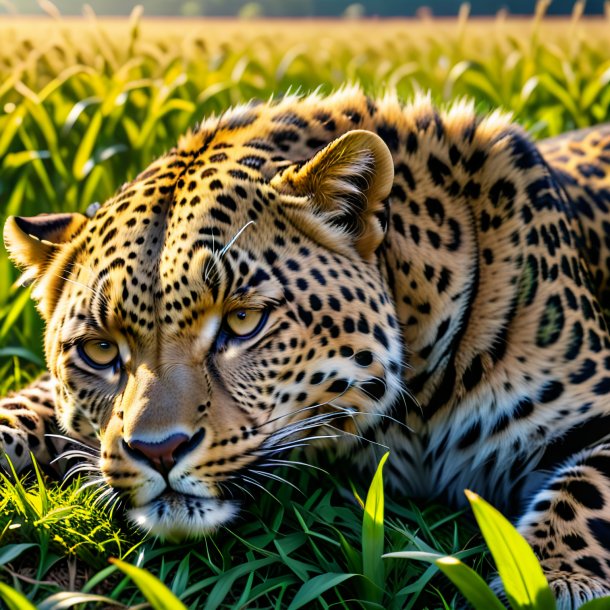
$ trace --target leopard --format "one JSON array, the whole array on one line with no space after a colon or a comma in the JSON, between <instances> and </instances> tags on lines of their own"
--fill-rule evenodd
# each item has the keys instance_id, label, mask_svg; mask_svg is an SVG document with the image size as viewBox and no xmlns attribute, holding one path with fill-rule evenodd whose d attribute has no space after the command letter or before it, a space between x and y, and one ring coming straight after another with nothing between
<instances>
[{"instance_id":1,"label":"leopard","mask_svg":"<svg viewBox=\"0 0 610 610\"><path fill-rule=\"evenodd\" d=\"M101 483L125 500L129 519L154 535L174 541L210 535L248 509L238 490L258 492L256 472L275 472L288 452L301 451L308 464L319 454L350 461L353 476L366 476L379 445L390 449L385 478L392 493L464 506L464 489L472 489L510 516L534 550L562 610L610 594L610 125L601 125L536 142L504 110L477 113L473 101L459 100L439 107L424 93L403 102L395 92L372 98L355 85L327 94L288 95L265 102L252 101L202 121L106 202L85 213L59 213L6 219L3 240L45 322L44 348L48 372L25 388L0 400L0 431L3 450L18 471L27 468L32 458L49 465L71 438L73 457L94 456Z\"/></svg>"}]
</instances>

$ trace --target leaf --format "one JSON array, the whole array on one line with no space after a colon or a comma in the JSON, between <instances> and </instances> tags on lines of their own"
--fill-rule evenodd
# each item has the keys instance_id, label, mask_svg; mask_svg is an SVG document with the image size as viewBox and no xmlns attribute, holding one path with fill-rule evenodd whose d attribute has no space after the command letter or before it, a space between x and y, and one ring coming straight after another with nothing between
<instances>
[{"instance_id":1,"label":"leaf","mask_svg":"<svg viewBox=\"0 0 610 610\"><path fill-rule=\"evenodd\" d=\"M494 104L498 106L502 106L502 101L499 95L496 85L489 79L488 75L481 72L476 69L479 66L471 65L469 69L464 71L459 77L469 88L475 90L475 94L478 92L477 98L482 94L490 100ZM470 90L469 94L473 94Z\"/></svg>"},{"instance_id":2,"label":"leaf","mask_svg":"<svg viewBox=\"0 0 610 610\"><path fill-rule=\"evenodd\" d=\"M474 570L462 563L459 559L452 557L444 557L436 560L436 564L439 568L453 583L473 606L477 610L505 610L503 605L487 584Z\"/></svg>"},{"instance_id":3,"label":"leaf","mask_svg":"<svg viewBox=\"0 0 610 610\"><path fill-rule=\"evenodd\" d=\"M0 329L0 340L5 338L21 313L30 300L30 290L23 290L12 303L9 311L3 321L2 327Z\"/></svg>"},{"instance_id":4,"label":"leaf","mask_svg":"<svg viewBox=\"0 0 610 610\"><path fill-rule=\"evenodd\" d=\"M2 133L0 136L0 158L2 158L13 141L17 132L23 121L26 114L26 109L24 103L11 113L7 122L3 126Z\"/></svg>"},{"instance_id":5,"label":"leaf","mask_svg":"<svg viewBox=\"0 0 610 610\"><path fill-rule=\"evenodd\" d=\"M554 80L549 74L542 73L538 75L539 85L541 87L553 96L560 101L561 105L568 110L568 111L579 126L584 127L585 125L582 119L581 114L574 101L567 90Z\"/></svg>"},{"instance_id":6,"label":"leaf","mask_svg":"<svg viewBox=\"0 0 610 610\"><path fill-rule=\"evenodd\" d=\"M244 563L233 568L221 574L206 600L205 610L214 610L221 605L234 583L237 579L246 575L253 571L258 570L277 561L276 557L266 557L257 560Z\"/></svg>"},{"instance_id":7,"label":"leaf","mask_svg":"<svg viewBox=\"0 0 610 610\"><path fill-rule=\"evenodd\" d=\"M328 590L357 575L352 573L330 573L319 575L304 583L298 591L288 607L288 610L297 610L315 600Z\"/></svg>"},{"instance_id":8,"label":"leaf","mask_svg":"<svg viewBox=\"0 0 610 610\"><path fill-rule=\"evenodd\" d=\"M29 601L29 599L22 594L11 587L1 582L0 583L0 598L6 603L8 610L37 610L35 606Z\"/></svg>"},{"instance_id":9,"label":"leaf","mask_svg":"<svg viewBox=\"0 0 610 610\"><path fill-rule=\"evenodd\" d=\"M4 565L8 563L16 558L20 555L26 550L33 547L38 545L34 543L22 543L20 544L10 544L0 547L0 565Z\"/></svg>"},{"instance_id":10,"label":"leaf","mask_svg":"<svg viewBox=\"0 0 610 610\"><path fill-rule=\"evenodd\" d=\"M84 110L89 106L95 104L99 104L101 101L99 97L91 97L79 100L76 104L74 104L67 116L61 128L61 133L62 137L67 136Z\"/></svg>"},{"instance_id":11,"label":"leaf","mask_svg":"<svg viewBox=\"0 0 610 610\"><path fill-rule=\"evenodd\" d=\"M419 551L403 551L401 552L396 552L388 553L383 555L384 558L390 558L413 559L427 562L428 563L436 563L440 559L446 557L440 553L436 553Z\"/></svg>"},{"instance_id":12,"label":"leaf","mask_svg":"<svg viewBox=\"0 0 610 610\"><path fill-rule=\"evenodd\" d=\"M18 168L36 159L48 159L52 157L50 151L44 150L29 150L27 151L22 151L15 153L10 153L5 156L3 163L3 169L13 169Z\"/></svg>"},{"instance_id":13,"label":"leaf","mask_svg":"<svg viewBox=\"0 0 610 610\"><path fill-rule=\"evenodd\" d=\"M187 610L184 604L156 577L146 570L112 557L109 561L112 563L130 578L133 580L150 604L154 610Z\"/></svg>"},{"instance_id":14,"label":"leaf","mask_svg":"<svg viewBox=\"0 0 610 610\"><path fill-rule=\"evenodd\" d=\"M473 492L466 490L465 492L482 533L493 557L511 607L515 609L527 608L543 610L550 610L556 608L554 597L545 577L539 562L528 543L500 512Z\"/></svg>"},{"instance_id":15,"label":"leaf","mask_svg":"<svg viewBox=\"0 0 610 610\"><path fill-rule=\"evenodd\" d=\"M582 94L581 103L582 108L585 109L589 108L595 100L607 87L610 82L610 62L606 62L600 68L606 68L595 76L596 77L591 80L584 89Z\"/></svg>"},{"instance_id":16,"label":"leaf","mask_svg":"<svg viewBox=\"0 0 610 610\"><path fill-rule=\"evenodd\" d=\"M65 591L54 594L48 597L42 602L38 604L38 610L63 610L79 604L93 604L97 602L104 602L104 608L120 607L124 607L122 603L105 596L78 592Z\"/></svg>"},{"instance_id":17,"label":"leaf","mask_svg":"<svg viewBox=\"0 0 610 610\"><path fill-rule=\"evenodd\" d=\"M94 115L80 144L76 153L73 163L72 171L76 180L80 180L86 176L89 172L93 168L94 164L91 158L102 123L102 113L98 110Z\"/></svg>"},{"instance_id":18,"label":"leaf","mask_svg":"<svg viewBox=\"0 0 610 610\"><path fill-rule=\"evenodd\" d=\"M362 547L363 575L373 583L376 587L366 587L369 598L373 601L381 601L385 580L385 571L382 557L384 550L384 506L383 467L390 453L386 452L380 461L366 497L362 530Z\"/></svg>"}]
</instances>

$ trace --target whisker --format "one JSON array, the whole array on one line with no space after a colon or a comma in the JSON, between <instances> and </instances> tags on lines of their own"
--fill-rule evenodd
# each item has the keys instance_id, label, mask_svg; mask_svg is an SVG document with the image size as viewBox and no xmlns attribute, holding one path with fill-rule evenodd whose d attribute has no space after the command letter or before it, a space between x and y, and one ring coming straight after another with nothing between
<instances>
[{"instance_id":1,"label":"whisker","mask_svg":"<svg viewBox=\"0 0 610 610\"><path fill-rule=\"evenodd\" d=\"M262 485L253 479L249 477L242 475L241 474L241 479L246 482L259 488L269 495L271 496L271 498L279 504L281 504L281 503L277 497Z\"/></svg>"},{"instance_id":2,"label":"whisker","mask_svg":"<svg viewBox=\"0 0 610 610\"><path fill-rule=\"evenodd\" d=\"M112 512L115 508L116 504L119 500L119 493L115 490L114 493L109 495L109 497L105 500L103 504L104 504L103 509L106 511ZM109 506L112 504L112 507Z\"/></svg>"},{"instance_id":3,"label":"whisker","mask_svg":"<svg viewBox=\"0 0 610 610\"><path fill-rule=\"evenodd\" d=\"M349 408L345 408L338 405L333 405L343 413L345 417L357 417L364 416L380 418L387 419L398 425L403 428L411 432L413 431L408 425L393 417L389 415L382 413L378 413L359 411L353 410Z\"/></svg>"},{"instance_id":4,"label":"whisker","mask_svg":"<svg viewBox=\"0 0 610 610\"><path fill-rule=\"evenodd\" d=\"M295 485L284 478L274 473L258 470L252 469L248 469L248 472L273 480L280 482L280 483L285 484L293 488L299 492L302 493L300 489Z\"/></svg>"},{"instance_id":5,"label":"whisker","mask_svg":"<svg viewBox=\"0 0 610 610\"><path fill-rule=\"evenodd\" d=\"M323 473L329 475L328 471L316 465L300 461L271 458L266 462L259 465L262 466L276 466L276 465L294 468L297 469L300 467L308 467L314 469Z\"/></svg>"},{"instance_id":6,"label":"whisker","mask_svg":"<svg viewBox=\"0 0 610 610\"><path fill-rule=\"evenodd\" d=\"M292 442L287 442L284 444L272 446L270 450L266 450L265 446L260 446L265 449L265 454L292 449L302 446L307 446L311 443L308 442L313 440L330 439L334 439L342 437L340 434L334 434L332 435L318 435L296 439Z\"/></svg>"},{"instance_id":7,"label":"whisker","mask_svg":"<svg viewBox=\"0 0 610 610\"><path fill-rule=\"evenodd\" d=\"M341 435L350 436L362 441L370 443L378 446L386 450L390 449L388 446L373 440L369 439L357 434L341 430L327 423L327 426L340 432Z\"/></svg>"},{"instance_id":8,"label":"whisker","mask_svg":"<svg viewBox=\"0 0 610 610\"><path fill-rule=\"evenodd\" d=\"M229 250L234 244L244 231L251 225L256 224L254 220L251 220L245 224L235 235L219 252L219 258L221 259Z\"/></svg>"},{"instance_id":9,"label":"whisker","mask_svg":"<svg viewBox=\"0 0 610 610\"><path fill-rule=\"evenodd\" d=\"M283 414L270 419L255 427L252 429L259 429L265 426L276 422L284 418L300 414L300 413L308 411L314 409L319 408L323 404L315 404L306 407L300 408L300 409Z\"/></svg>"},{"instance_id":10,"label":"whisker","mask_svg":"<svg viewBox=\"0 0 610 610\"><path fill-rule=\"evenodd\" d=\"M97 447L88 444L66 435L51 433L47 433L44 437L50 437L59 439L68 442L72 444L77 444L99 454L101 453L101 450Z\"/></svg>"},{"instance_id":11,"label":"whisker","mask_svg":"<svg viewBox=\"0 0 610 610\"><path fill-rule=\"evenodd\" d=\"M66 460L78 458L81 458L81 461L86 461L91 464L96 463L100 459L96 456L88 454L79 450L68 450L58 455L54 459L50 461L50 464L53 464L61 460Z\"/></svg>"},{"instance_id":12,"label":"whisker","mask_svg":"<svg viewBox=\"0 0 610 610\"><path fill-rule=\"evenodd\" d=\"M86 489L93 486L102 484L105 482L103 478L99 478L97 479L93 479L86 482L81 485L76 491L77 495L81 493ZM104 489L102 485L98 491L100 492Z\"/></svg>"},{"instance_id":13,"label":"whisker","mask_svg":"<svg viewBox=\"0 0 610 610\"><path fill-rule=\"evenodd\" d=\"M65 473L64 477L65 479L69 478L73 476L79 472L94 472L99 473L100 469L90 464L86 463L78 463L72 467Z\"/></svg>"},{"instance_id":14,"label":"whisker","mask_svg":"<svg viewBox=\"0 0 610 610\"><path fill-rule=\"evenodd\" d=\"M114 488L108 487L108 489L104 490L95 500L91 506L95 507L103 501L106 497L115 493L117 492L113 489Z\"/></svg>"},{"instance_id":15,"label":"whisker","mask_svg":"<svg viewBox=\"0 0 610 610\"><path fill-rule=\"evenodd\" d=\"M65 281L86 289L95 294L95 293L94 289L87 285L75 280L59 275L57 275L57 277Z\"/></svg>"},{"instance_id":16,"label":"whisker","mask_svg":"<svg viewBox=\"0 0 610 610\"><path fill-rule=\"evenodd\" d=\"M256 500L255 496L248 490L244 487L233 481L227 481L226 484L227 486L230 485L237 488L238 489L249 496L254 501Z\"/></svg>"}]
</instances>

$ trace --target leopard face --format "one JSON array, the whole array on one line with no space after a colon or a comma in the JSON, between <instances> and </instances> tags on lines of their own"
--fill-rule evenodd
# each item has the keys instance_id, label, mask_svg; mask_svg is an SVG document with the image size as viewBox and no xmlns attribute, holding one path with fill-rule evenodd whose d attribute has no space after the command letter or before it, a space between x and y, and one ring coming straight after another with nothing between
<instances>
[{"instance_id":1,"label":"leopard face","mask_svg":"<svg viewBox=\"0 0 610 610\"><path fill-rule=\"evenodd\" d=\"M99 439L104 480L128 500L132 519L159 536L175 539L202 535L231 520L237 514L241 492L257 486L282 453L301 445L348 447L389 408L401 386L401 339L392 301L373 255L383 240L383 203L393 179L391 156L379 136L356 130L337 139L305 163L284 163L271 177L236 164L234 152L217 140L174 150L145 171L91 217L68 215L10 219L4 236L14 257L36 280L35 293L47 325L45 344L50 370L58 382L58 418L69 433Z\"/></svg>"}]
</instances>

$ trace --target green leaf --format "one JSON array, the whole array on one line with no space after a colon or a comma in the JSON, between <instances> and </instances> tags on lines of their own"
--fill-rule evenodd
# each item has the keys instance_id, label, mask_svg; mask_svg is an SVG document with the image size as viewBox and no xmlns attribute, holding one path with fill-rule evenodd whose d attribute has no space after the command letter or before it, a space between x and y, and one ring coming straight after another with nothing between
<instances>
[{"instance_id":1,"label":"green leaf","mask_svg":"<svg viewBox=\"0 0 610 610\"><path fill-rule=\"evenodd\" d=\"M440 553L436 553L420 551L403 551L401 552L396 552L388 553L383 555L384 558L409 559L413 559L427 562L428 563L436 563L440 559L446 557Z\"/></svg>"},{"instance_id":2,"label":"green leaf","mask_svg":"<svg viewBox=\"0 0 610 610\"><path fill-rule=\"evenodd\" d=\"M606 61L603 65L598 68L596 76L587 84L582 93L581 101L581 105L583 109L589 108L598 96L607 88L610 81L610 61Z\"/></svg>"},{"instance_id":3,"label":"green leaf","mask_svg":"<svg viewBox=\"0 0 610 610\"><path fill-rule=\"evenodd\" d=\"M472 64L469 69L462 72L456 80L461 80L461 82L466 84L470 90L475 89L474 94L478 94L478 98L482 94L488 98L492 103L498 106L502 106L502 101L500 97L496 86L489 78L487 74L478 71L478 65ZM469 93L473 94L471 90Z\"/></svg>"},{"instance_id":4,"label":"green leaf","mask_svg":"<svg viewBox=\"0 0 610 610\"><path fill-rule=\"evenodd\" d=\"M5 338L21 313L25 307L30 301L30 290L23 290L12 303L11 307L3 321L2 326L0 329L0 340Z\"/></svg>"},{"instance_id":5,"label":"green leaf","mask_svg":"<svg viewBox=\"0 0 610 610\"><path fill-rule=\"evenodd\" d=\"M16 153L8 153L5 157L2 165L3 169L16 169L36 159L47 159L51 158L51 153L46 150L29 150L27 151L23 151Z\"/></svg>"},{"instance_id":6,"label":"green leaf","mask_svg":"<svg viewBox=\"0 0 610 610\"><path fill-rule=\"evenodd\" d=\"M466 490L466 494L478 524L493 557L511 607L517 609L553 610L556 606L552 592L547 582L539 562L528 543L500 512L473 492Z\"/></svg>"},{"instance_id":7,"label":"green leaf","mask_svg":"<svg viewBox=\"0 0 610 610\"><path fill-rule=\"evenodd\" d=\"M20 555L26 550L33 547L38 546L34 543L23 543L19 544L9 544L4 546L0 548L0 565L4 565L15 559Z\"/></svg>"},{"instance_id":8,"label":"green leaf","mask_svg":"<svg viewBox=\"0 0 610 610\"><path fill-rule=\"evenodd\" d=\"M11 113L8 120L3 126L2 133L0 136L0 158L4 157L8 148L12 143L18 130L22 123L26 114L26 109L24 104L22 104Z\"/></svg>"},{"instance_id":9,"label":"green leaf","mask_svg":"<svg viewBox=\"0 0 610 610\"><path fill-rule=\"evenodd\" d=\"M477 610L505 610L504 606L486 583L474 570L462 563L459 559L452 557L444 557L436 560L436 564L439 568L453 583L473 606Z\"/></svg>"},{"instance_id":10,"label":"green leaf","mask_svg":"<svg viewBox=\"0 0 610 610\"><path fill-rule=\"evenodd\" d=\"M0 598L6 603L8 610L36 610L36 608L29 600L29 599L22 594L11 587L1 582L0 583Z\"/></svg>"},{"instance_id":11,"label":"green leaf","mask_svg":"<svg viewBox=\"0 0 610 610\"><path fill-rule=\"evenodd\" d=\"M156 577L146 570L112 557L109 561L112 563L130 578L134 581L154 610L187 610L184 604Z\"/></svg>"},{"instance_id":12,"label":"green leaf","mask_svg":"<svg viewBox=\"0 0 610 610\"><path fill-rule=\"evenodd\" d=\"M91 97L79 100L76 104L74 104L67 116L61 128L61 133L62 137L66 137L75 124L82 113L87 107L93 104L99 104L101 100L99 97Z\"/></svg>"},{"instance_id":13,"label":"green leaf","mask_svg":"<svg viewBox=\"0 0 610 610\"><path fill-rule=\"evenodd\" d=\"M384 550L384 504L383 467L389 455L388 451L380 461L366 497L362 530L362 547L363 575L375 585L374 587L366 586L369 599L376 602L381 601L385 582L385 571L382 557Z\"/></svg>"},{"instance_id":14,"label":"green leaf","mask_svg":"<svg viewBox=\"0 0 610 610\"><path fill-rule=\"evenodd\" d=\"M98 110L94 115L80 144L74 159L72 169L74 177L79 180L85 177L94 166L92 158L93 151L102 123L102 113Z\"/></svg>"},{"instance_id":15,"label":"green leaf","mask_svg":"<svg viewBox=\"0 0 610 610\"><path fill-rule=\"evenodd\" d=\"M276 557L266 557L257 560L244 563L224 572L220 576L206 600L205 610L214 610L221 605L236 580L248 574L253 571L262 569L264 567L277 561Z\"/></svg>"},{"instance_id":16,"label":"green leaf","mask_svg":"<svg viewBox=\"0 0 610 610\"><path fill-rule=\"evenodd\" d=\"M323 593L349 579L358 575L347 573L330 573L317 576L303 584L296 594L287 610L297 610L320 597Z\"/></svg>"},{"instance_id":17,"label":"green leaf","mask_svg":"<svg viewBox=\"0 0 610 610\"><path fill-rule=\"evenodd\" d=\"M561 105L568 110L579 127L585 127L581 114L569 92L553 79L549 74L543 73L538 75L539 85L550 94L560 101Z\"/></svg>"},{"instance_id":18,"label":"green leaf","mask_svg":"<svg viewBox=\"0 0 610 610\"><path fill-rule=\"evenodd\" d=\"M7 357L16 356L22 359L27 360L35 364L40 367L44 367L44 361L36 354L30 350L23 347L16 346L10 347L0 348L0 357Z\"/></svg>"}]
</instances>

